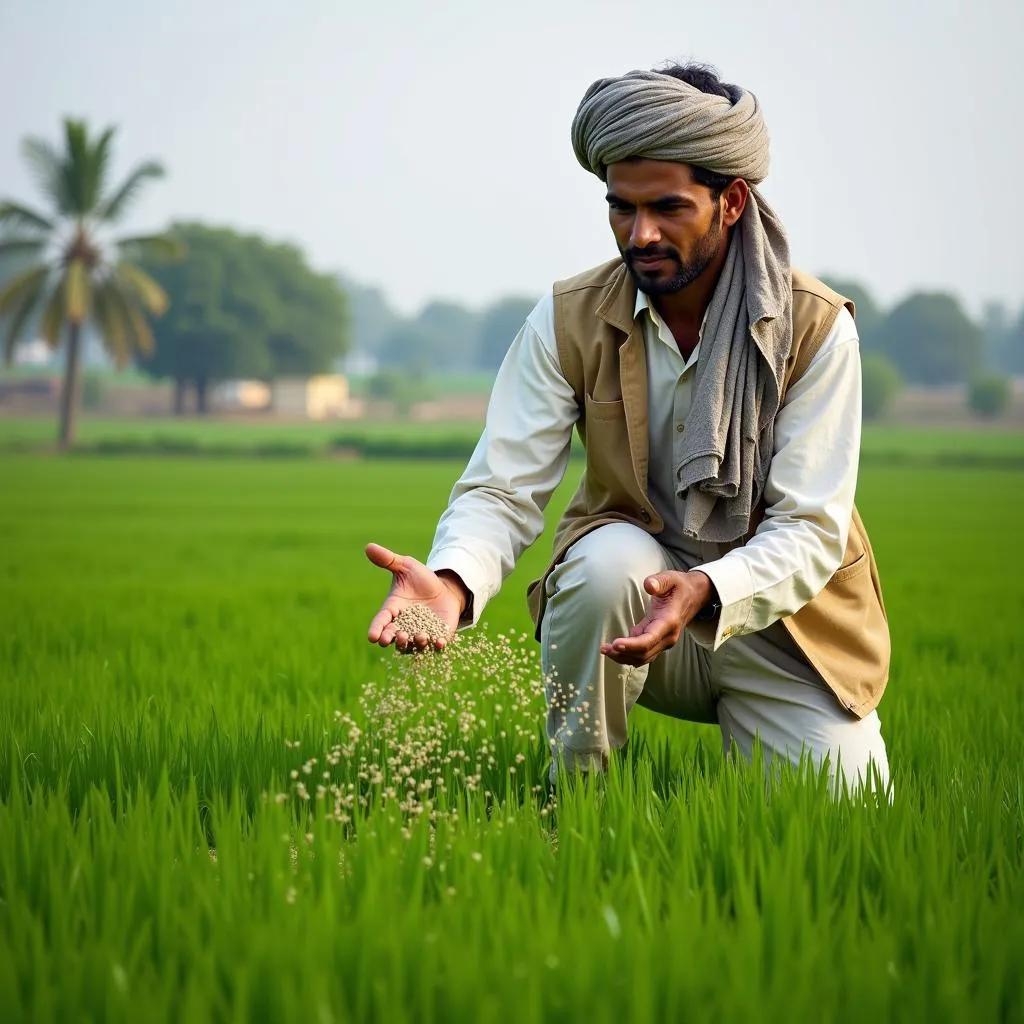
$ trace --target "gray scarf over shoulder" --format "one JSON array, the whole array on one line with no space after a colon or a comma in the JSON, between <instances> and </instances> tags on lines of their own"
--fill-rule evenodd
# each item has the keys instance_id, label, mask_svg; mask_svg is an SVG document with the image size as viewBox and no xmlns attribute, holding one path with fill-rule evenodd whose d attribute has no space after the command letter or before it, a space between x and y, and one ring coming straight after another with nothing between
<instances>
[{"instance_id":1,"label":"gray scarf over shoulder","mask_svg":"<svg viewBox=\"0 0 1024 1024\"><path fill-rule=\"evenodd\" d=\"M669 75L635 70L623 76L598 80L586 92L572 124L572 143L581 166L605 180L607 165L631 157L681 162L747 181L751 188L746 207L734 231L726 261L709 306L696 367L693 400L687 422L681 460L676 469L676 489L683 502L683 533L701 541L727 542L743 537L763 491L773 453L774 419L780 407L784 368L792 345L792 297L788 245L782 223L755 187L768 175L769 140L759 103L754 95L736 88L733 100L704 93Z\"/></svg>"}]
</instances>

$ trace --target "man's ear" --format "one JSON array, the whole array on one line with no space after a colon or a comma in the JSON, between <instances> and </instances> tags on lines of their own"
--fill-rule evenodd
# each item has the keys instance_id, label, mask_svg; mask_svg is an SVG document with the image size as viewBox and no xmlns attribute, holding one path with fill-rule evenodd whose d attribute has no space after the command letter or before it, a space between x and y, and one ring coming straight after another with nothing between
<instances>
[{"instance_id":1,"label":"man's ear","mask_svg":"<svg viewBox=\"0 0 1024 1024\"><path fill-rule=\"evenodd\" d=\"M721 199L722 203L722 214L723 222L726 227L731 227L738 222L745 208L749 195L749 187L744 179L737 178L732 180L723 192Z\"/></svg>"}]
</instances>

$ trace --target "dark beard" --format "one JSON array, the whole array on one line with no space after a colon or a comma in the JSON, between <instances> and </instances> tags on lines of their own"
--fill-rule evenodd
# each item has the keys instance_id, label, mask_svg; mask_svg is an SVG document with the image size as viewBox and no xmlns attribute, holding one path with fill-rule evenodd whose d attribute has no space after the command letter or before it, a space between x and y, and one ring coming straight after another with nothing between
<instances>
[{"instance_id":1,"label":"dark beard","mask_svg":"<svg viewBox=\"0 0 1024 1024\"><path fill-rule=\"evenodd\" d=\"M696 243L691 261L685 263L675 248L652 246L644 249L630 248L619 251L638 289L649 296L669 295L679 292L699 277L715 258L719 252L721 236L720 226L715 219L709 229ZM634 266L633 259L638 256L660 256L676 264L676 272L667 279L658 278Z\"/></svg>"}]
</instances>

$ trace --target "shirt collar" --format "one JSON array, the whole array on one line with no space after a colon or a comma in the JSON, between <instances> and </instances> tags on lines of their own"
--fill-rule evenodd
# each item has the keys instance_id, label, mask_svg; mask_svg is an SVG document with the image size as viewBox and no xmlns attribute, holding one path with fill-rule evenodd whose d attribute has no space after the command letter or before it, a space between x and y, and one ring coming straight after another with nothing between
<instances>
[{"instance_id":1,"label":"shirt collar","mask_svg":"<svg viewBox=\"0 0 1024 1024\"><path fill-rule=\"evenodd\" d=\"M678 354L678 347L667 325L650 302L647 295L637 288L637 295L634 313L634 319L638 318L646 310L659 339ZM706 308L698 334L698 343L690 357L686 362L687 367L696 361L707 322L708 310Z\"/></svg>"}]
</instances>

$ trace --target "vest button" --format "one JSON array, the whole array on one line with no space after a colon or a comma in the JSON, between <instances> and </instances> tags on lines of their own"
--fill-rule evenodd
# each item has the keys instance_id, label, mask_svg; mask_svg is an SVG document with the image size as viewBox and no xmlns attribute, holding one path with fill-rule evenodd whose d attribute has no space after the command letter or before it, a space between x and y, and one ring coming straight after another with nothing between
<instances>
[{"instance_id":1,"label":"vest button","mask_svg":"<svg viewBox=\"0 0 1024 1024\"><path fill-rule=\"evenodd\" d=\"M642 508L639 512L639 518L645 523L650 524L652 518L650 512L646 508Z\"/></svg>"},{"instance_id":2,"label":"vest button","mask_svg":"<svg viewBox=\"0 0 1024 1024\"><path fill-rule=\"evenodd\" d=\"M685 425L681 423L676 425L676 429L677 433L683 433L685 429Z\"/></svg>"}]
</instances>

